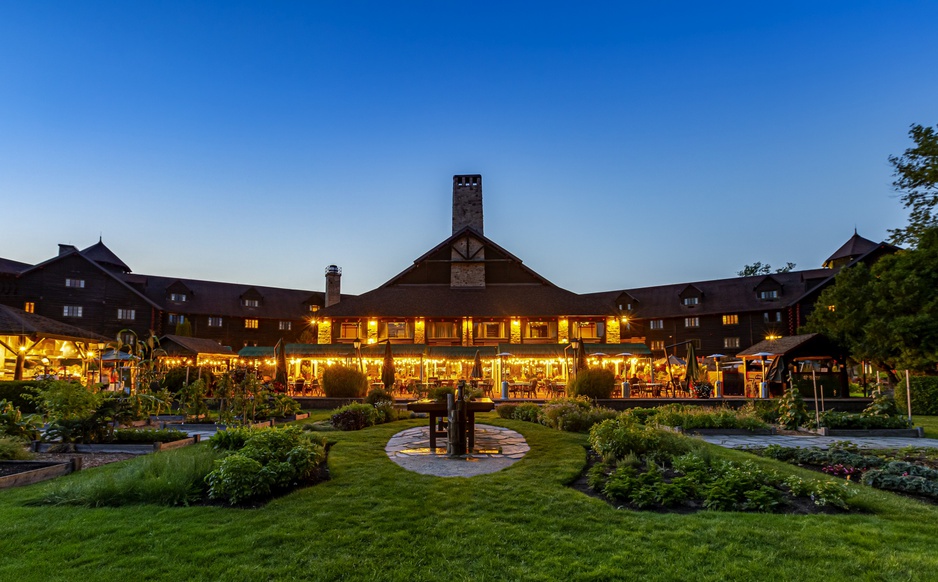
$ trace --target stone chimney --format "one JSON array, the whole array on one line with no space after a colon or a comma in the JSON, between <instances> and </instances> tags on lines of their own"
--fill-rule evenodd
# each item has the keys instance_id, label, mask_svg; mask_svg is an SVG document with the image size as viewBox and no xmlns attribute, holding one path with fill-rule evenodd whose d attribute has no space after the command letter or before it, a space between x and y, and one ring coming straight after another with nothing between
<instances>
[{"instance_id":1,"label":"stone chimney","mask_svg":"<svg viewBox=\"0 0 938 582\"><path fill-rule=\"evenodd\" d=\"M457 175L453 177L453 200L452 223L452 232L455 233L465 227L471 227L481 234L483 233L482 175Z\"/></svg>"},{"instance_id":2,"label":"stone chimney","mask_svg":"<svg viewBox=\"0 0 938 582\"><path fill-rule=\"evenodd\" d=\"M326 284L325 289L325 307L329 307L340 302L341 278L341 268L335 265L329 265L325 271Z\"/></svg>"},{"instance_id":3,"label":"stone chimney","mask_svg":"<svg viewBox=\"0 0 938 582\"><path fill-rule=\"evenodd\" d=\"M77 247L68 244L64 244L60 243L58 246L59 248L58 252L58 256L62 256L69 253L73 251L78 251Z\"/></svg>"}]
</instances>

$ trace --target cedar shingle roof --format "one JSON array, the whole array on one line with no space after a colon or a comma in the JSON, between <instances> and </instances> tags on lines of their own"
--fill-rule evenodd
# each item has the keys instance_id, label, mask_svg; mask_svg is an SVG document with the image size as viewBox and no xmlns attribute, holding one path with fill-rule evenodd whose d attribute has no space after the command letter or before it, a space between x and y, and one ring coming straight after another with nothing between
<instances>
[{"instance_id":1,"label":"cedar shingle roof","mask_svg":"<svg viewBox=\"0 0 938 582\"><path fill-rule=\"evenodd\" d=\"M8 306L0 305L0 335L25 336L36 338L49 338L73 341L107 342L108 338L92 332L42 316L30 313Z\"/></svg>"},{"instance_id":2,"label":"cedar shingle roof","mask_svg":"<svg viewBox=\"0 0 938 582\"><path fill-rule=\"evenodd\" d=\"M278 319L297 319L310 315L309 302L311 298L323 297L325 293L240 284L134 274L123 276L124 280L140 291L150 300L161 305L165 311L191 314L228 317L252 317ZM178 281L192 292L186 296L186 302L176 304L169 302L167 296L167 289ZM247 307L242 304L241 297L250 289L255 289L263 298L258 307ZM343 301L349 296L343 296Z\"/></svg>"},{"instance_id":3,"label":"cedar shingle roof","mask_svg":"<svg viewBox=\"0 0 938 582\"><path fill-rule=\"evenodd\" d=\"M855 230L855 234L827 259L824 263L825 266L830 266L837 260L850 258L850 259L858 257L867 253L871 250L879 246L879 244L863 237L858 235Z\"/></svg>"},{"instance_id":4,"label":"cedar shingle roof","mask_svg":"<svg viewBox=\"0 0 938 582\"><path fill-rule=\"evenodd\" d=\"M223 355L235 355L229 346L223 346L215 340L209 339L174 335L168 334L160 338L160 347L170 354L175 354L185 352L194 355L200 354ZM177 351L176 346L183 349Z\"/></svg>"}]
</instances>

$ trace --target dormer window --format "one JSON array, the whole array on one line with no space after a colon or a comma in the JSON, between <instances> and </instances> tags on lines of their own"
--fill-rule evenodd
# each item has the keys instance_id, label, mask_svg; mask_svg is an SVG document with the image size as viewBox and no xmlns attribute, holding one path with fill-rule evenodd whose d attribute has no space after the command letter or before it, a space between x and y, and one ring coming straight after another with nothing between
<instances>
[{"instance_id":1,"label":"dormer window","mask_svg":"<svg viewBox=\"0 0 938 582\"><path fill-rule=\"evenodd\" d=\"M187 302L187 295L184 293L170 293L169 300L175 302Z\"/></svg>"},{"instance_id":2,"label":"dormer window","mask_svg":"<svg viewBox=\"0 0 938 582\"><path fill-rule=\"evenodd\" d=\"M311 304L309 307L310 312L318 312L320 308L320 306L319 305Z\"/></svg>"},{"instance_id":3,"label":"dormer window","mask_svg":"<svg viewBox=\"0 0 938 582\"><path fill-rule=\"evenodd\" d=\"M759 299L764 300L777 300L779 296L778 290L765 290L759 292Z\"/></svg>"},{"instance_id":4,"label":"dormer window","mask_svg":"<svg viewBox=\"0 0 938 582\"><path fill-rule=\"evenodd\" d=\"M695 297L685 297L682 302L684 306L695 306L699 304L699 297L693 296Z\"/></svg>"},{"instance_id":5,"label":"dormer window","mask_svg":"<svg viewBox=\"0 0 938 582\"><path fill-rule=\"evenodd\" d=\"M248 307L255 308L259 306L259 300L257 299L243 299L242 302L243 306Z\"/></svg>"}]
</instances>

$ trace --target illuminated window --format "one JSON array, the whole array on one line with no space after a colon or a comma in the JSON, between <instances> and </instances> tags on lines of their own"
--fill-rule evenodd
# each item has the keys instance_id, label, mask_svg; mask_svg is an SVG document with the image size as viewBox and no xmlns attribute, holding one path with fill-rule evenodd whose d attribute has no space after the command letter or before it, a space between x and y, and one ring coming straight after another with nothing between
<instances>
[{"instance_id":1,"label":"illuminated window","mask_svg":"<svg viewBox=\"0 0 938 582\"><path fill-rule=\"evenodd\" d=\"M63 317L70 317L81 318L83 315L83 306L63 306Z\"/></svg>"},{"instance_id":2,"label":"illuminated window","mask_svg":"<svg viewBox=\"0 0 938 582\"><path fill-rule=\"evenodd\" d=\"M686 328L694 328L699 327L699 317L689 317L684 319L684 323Z\"/></svg>"},{"instance_id":3,"label":"illuminated window","mask_svg":"<svg viewBox=\"0 0 938 582\"><path fill-rule=\"evenodd\" d=\"M117 320L131 321L135 320L135 309L117 309Z\"/></svg>"},{"instance_id":4,"label":"illuminated window","mask_svg":"<svg viewBox=\"0 0 938 582\"><path fill-rule=\"evenodd\" d=\"M412 338L412 333L410 328L405 321L398 321L394 322L387 322L384 326L384 336L390 339L403 338Z\"/></svg>"},{"instance_id":5,"label":"illuminated window","mask_svg":"<svg viewBox=\"0 0 938 582\"><path fill-rule=\"evenodd\" d=\"M280 321L279 324L278 329L282 331L288 331L292 329L292 322L290 321Z\"/></svg>"},{"instance_id":6,"label":"illuminated window","mask_svg":"<svg viewBox=\"0 0 938 582\"><path fill-rule=\"evenodd\" d=\"M582 322L578 323L579 333L579 337L584 338L599 338L603 332L603 324L595 322Z\"/></svg>"},{"instance_id":7,"label":"illuminated window","mask_svg":"<svg viewBox=\"0 0 938 582\"><path fill-rule=\"evenodd\" d=\"M740 348L740 337L724 337L724 348Z\"/></svg>"},{"instance_id":8,"label":"illuminated window","mask_svg":"<svg viewBox=\"0 0 938 582\"><path fill-rule=\"evenodd\" d=\"M245 322L245 328L248 329L257 329L258 327L258 320L256 319L246 319Z\"/></svg>"},{"instance_id":9,"label":"illuminated window","mask_svg":"<svg viewBox=\"0 0 938 582\"><path fill-rule=\"evenodd\" d=\"M186 302L187 298L186 294L182 293L171 293L169 299L170 297L170 301L177 302Z\"/></svg>"},{"instance_id":10,"label":"illuminated window","mask_svg":"<svg viewBox=\"0 0 938 582\"><path fill-rule=\"evenodd\" d=\"M208 326L211 327L221 327L222 325L222 318L220 317L209 317L208 320Z\"/></svg>"},{"instance_id":11,"label":"illuminated window","mask_svg":"<svg viewBox=\"0 0 938 582\"><path fill-rule=\"evenodd\" d=\"M664 326L663 323L664 323L662 319L659 319L655 320L651 320L649 323L649 328L653 330L662 330Z\"/></svg>"},{"instance_id":12,"label":"illuminated window","mask_svg":"<svg viewBox=\"0 0 938 582\"><path fill-rule=\"evenodd\" d=\"M759 298L762 300L774 300L778 299L778 290L770 290L764 291L759 292Z\"/></svg>"},{"instance_id":13,"label":"illuminated window","mask_svg":"<svg viewBox=\"0 0 938 582\"><path fill-rule=\"evenodd\" d=\"M722 315L722 321L723 325L736 325L739 323L739 319L738 315L735 314L731 315Z\"/></svg>"},{"instance_id":14,"label":"illuminated window","mask_svg":"<svg viewBox=\"0 0 938 582\"><path fill-rule=\"evenodd\" d=\"M28 312L29 313L34 313L35 311L35 303L33 302L26 302L24 305L24 311Z\"/></svg>"},{"instance_id":15,"label":"illuminated window","mask_svg":"<svg viewBox=\"0 0 938 582\"><path fill-rule=\"evenodd\" d=\"M665 344L663 340L652 340L651 342L650 349L654 351L663 351Z\"/></svg>"},{"instance_id":16,"label":"illuminated window","mask_svg":"<svg viewBox=\"0 0 938 582\"><path fill-rule=\"evenodd\" d=\"M168 316L168 323L171 325L176 325L181 324L185 322L185 316L183 315L170 313Z\"/></svg>"},{"instance_id":17,"label":"illuminated window","mask_svg":"<svg viewBox=\"0 0 938 582\"><path fill-rule=\"evenodd\" d=\"M79 279L66 278L65 283L65 287L76 288L85 288L85 280Z\"/></svg>"},{"instance_id":18,"label":"illuminated window","mask_svg":"<svg viewBox=\"0 0 938 582\"><path fill-rule=\"evenodd\" d=\"M359 327L358 323L355 322L351 323L341 323L340 328L340 339L354 339L360 337L359 331Z\"/></svg>"},{"instance_id":19,"label":"illuminated window","mask_svg":"<svg viewBox=\"0 0 938 582\"><path fill-rule=\"evenodd\" d=\"M242 304L243 302L243 306L248 307L258 307L259 305L259 300L257 299L243 299Z\"/></svg>"},{"instance_id":20,"label":"illuminated window","mask_svg":"<svg viewBox=\"0 0 938 582\"><path fill-rule=\"evenodd\" d=\"M428 326L429 337L433 339L452 339L457 338L457 327L455 322L447 322L435 321L429 323Z\"/></svg>"},{"instance_id":21,"label":"illuminated window","mask_svg":"<svg viewBox=\"0 0 938 582\"><path fill-rule=\"evenodd\" d=\"M320 308L320 306L318 305L311 305L310 304L309 309L311 312L317 312Z\"/></svg>"},{"instance_id":22,"label":"illuminated window","mask_svg":"<svg viewBox=\"0 0 938 582\"><path fill-rule=\"evenodd\" d=\"M526 337L534 339L548 339L556 336L556 332L555 325L550 322L528 322L528 328Z\"/></svg>"},{"instance_id":23,"label":"illuminated window","mask_svg":"<svg viewBox=\"0 0 938 582\"><path fill-rule=\"evenodd\" d=\"M683 305L688 306L694 306L699 304L699 298L697 297L687 297L683 299Z\"/></svg>"}]
</instances>

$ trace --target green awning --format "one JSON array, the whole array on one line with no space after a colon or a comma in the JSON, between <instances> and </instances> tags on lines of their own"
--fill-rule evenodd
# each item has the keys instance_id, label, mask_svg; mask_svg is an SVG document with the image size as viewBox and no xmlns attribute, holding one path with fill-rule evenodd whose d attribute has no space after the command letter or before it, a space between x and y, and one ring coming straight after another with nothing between
<instances>
[{"instance_id":1,"label":"green awning","mask_svg":"<svg viewBox=\"0 0 938 582\"><path fill-rule=\"evenodd\" d=\"M564 358L564 350L569 344L548 343L546 344L508 344L502 343L498 345L499 353L508 353L515 357L521 357Z\"/></svg>"},{"instance_id":2,"label":"green awning","mask_svg":"<svg viewBox=\"0 0 938 582\"><path fill-rule=\"evenodd\" d=\"M424 344L397 344L391 343L392 356L397 357L403 357L418 358L426 354L428 347ZM361 348L363 357L372 358L384 358L386 347L386 343L378 343L376 344L366 345Z\"/></svg>"},{"instance_id":3,"label":"green awning","mask_svg":"<svg viewBox=\"0 0 938 582\"><path fill-rule=\"evenodd\" d=\"M240 358L272 358L274 355L274 348L271 346L246 346L237 353Z\"/></svg>"},{"instance_id":4,"label":"green awning","mask_svg":"<svg viewBox=\"0 0 938 582\"><path fill-rule=\"evenodd\" d=\"M652 355L651 351L645 344L639 343L600 344L598 343L584 343L587 354L602 353L609 357L615 357L620 354L627 353L640 357Z\"/></svg>"}]
</instances>

